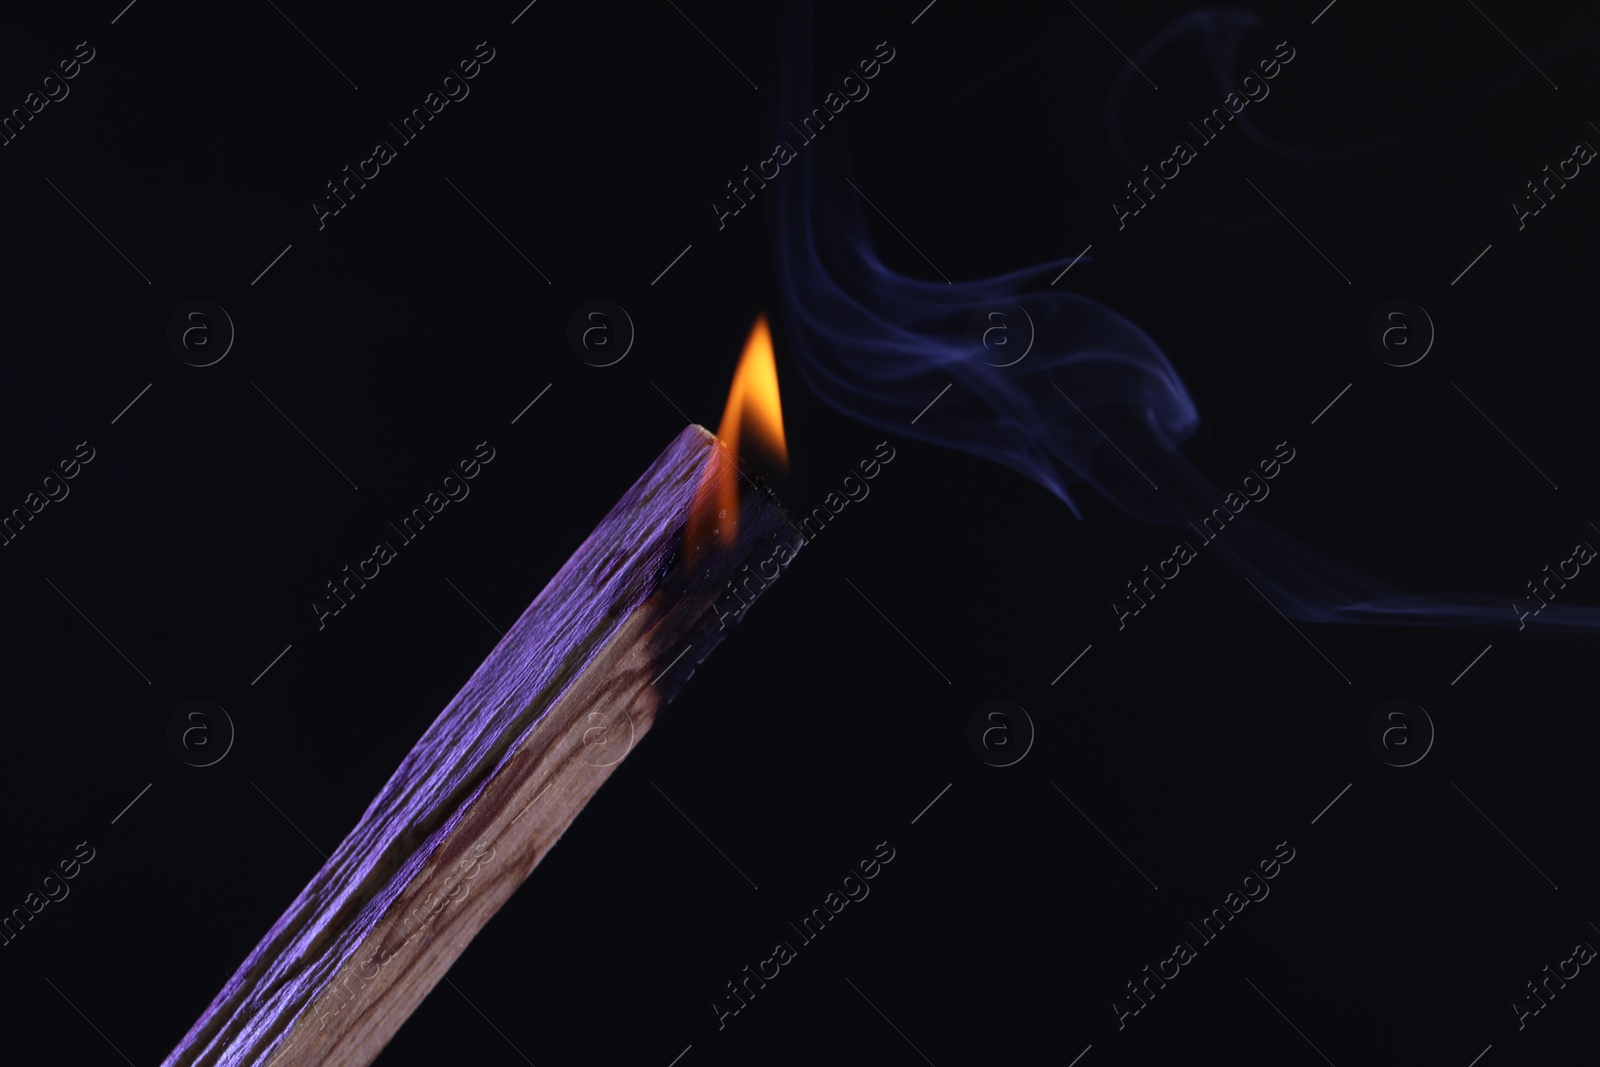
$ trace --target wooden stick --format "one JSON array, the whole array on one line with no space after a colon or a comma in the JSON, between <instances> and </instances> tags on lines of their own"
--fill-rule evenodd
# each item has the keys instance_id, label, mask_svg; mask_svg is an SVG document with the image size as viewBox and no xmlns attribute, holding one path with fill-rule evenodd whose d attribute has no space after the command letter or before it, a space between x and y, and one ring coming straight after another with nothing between
<instances>
[{"instance_id":1,"label":"wooden stick","mask_svg":"<svg viewBox=\"0 0 1600 1067\"><path fill-rule=\"evenodd\" d=\"M708 537L688 571L682 542L690 504L709 460L714 477L748 481L709 431L690 425L663 452L560 570L420 739L338 849L257 946L165 1061L165 1065L365 1066L373 1060L473 938L537 865L620 761L766 583L741 568L776 556L781 567L803 541L769 490L744 491L736 540L730 547ZM737 571L742 598L732 592Z\"/></svg>"}]
</instances>

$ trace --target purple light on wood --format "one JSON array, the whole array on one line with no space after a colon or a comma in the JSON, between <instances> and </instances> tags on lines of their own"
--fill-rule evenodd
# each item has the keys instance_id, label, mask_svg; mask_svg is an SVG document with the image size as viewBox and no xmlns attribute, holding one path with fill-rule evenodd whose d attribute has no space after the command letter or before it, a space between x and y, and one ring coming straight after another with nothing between
<instances>
[{"instance_id":1,"label":"purple light on wood","mask_svg":"<svg viewBox=\"0 0 1600 1067\"><path fill-rule=\"evenodd\" d=\"M369 1062L479 929L536 865L566 822L547 832L537 817L519 825L517 809L555 804L573 817L616 764L615 746L636 742L743 611L744 601L733 601L729 580L747 563L770 558L781 545L796 553L804 541L770 491L755 489L731 463L716 463L742 490L738 543L728 548L710 542L686 574L682 541L691 500L716 439L700 426L690 426L677 436L561 568L418 741L339 847L263 938L164 1062L166 1066ZM489 874L443 903L441 873L467 868L469 846L491 838ZM365 1058L318 1035L361 1027L379 1042ZM406 992L389 991L403 976Z\"/></svg>"}]
</instances>

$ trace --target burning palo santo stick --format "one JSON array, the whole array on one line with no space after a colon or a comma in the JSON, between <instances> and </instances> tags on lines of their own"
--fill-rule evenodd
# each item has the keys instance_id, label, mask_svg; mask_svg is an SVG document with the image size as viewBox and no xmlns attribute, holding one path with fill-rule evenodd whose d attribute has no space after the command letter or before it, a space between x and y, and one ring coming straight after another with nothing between
<instances>
[{"instance_id":1,"label":"burning palo santo stick","mask_svg":"<svg viewBox=\"0 0 1600 1067\"><path fill-rule=\"evenodd\" d=\"M243 1065L364 1067L374 1059L474 937L531 872L722 636L729 612L716 603L746 563L799 550L791 521L770 491L754 489L727 450L706 430L693 424L681 432L569 559L423 735L338 849L270 930L165 1061L165 1067ZM783 441L771 347L764 321L757 324L736 377L730 436L742 422L781 453Z\"/></svg>"}]
</instances>

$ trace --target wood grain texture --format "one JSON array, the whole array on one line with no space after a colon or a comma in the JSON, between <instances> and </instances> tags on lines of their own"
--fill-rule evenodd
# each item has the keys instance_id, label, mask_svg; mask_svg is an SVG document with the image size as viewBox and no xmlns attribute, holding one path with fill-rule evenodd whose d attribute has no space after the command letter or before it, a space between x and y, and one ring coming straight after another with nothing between
<instances>
[{"instance_id":1,"label":"wood grain texture","mask_svg":"<svg viewBox=\"0 0 1600 1067\"><path fill-rule=\"evenodd\" d=\"M675 439L553 578L420 739L330 859L287 909L164 1062L169 1067L197 1065L366 1065L372 1061L474 937L535 867L737 618L732 580L737 573L746 601L771 582L752 579L745 565L798 551L803 540L770 491L754 487L704 428L692 425ZM727 548L710 539L688 572L682 544L688 509L702 473L713 456L712 477L738 479L743 493L737 542Z\"/></svg>"}]
</instances>

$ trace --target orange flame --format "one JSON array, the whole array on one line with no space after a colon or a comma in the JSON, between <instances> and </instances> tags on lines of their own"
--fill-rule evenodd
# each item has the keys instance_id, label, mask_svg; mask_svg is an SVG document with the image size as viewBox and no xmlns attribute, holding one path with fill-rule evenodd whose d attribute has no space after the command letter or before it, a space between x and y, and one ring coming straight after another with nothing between
<instances>
[{"instance_id":1,"label":"orange flame","mask_svg":"<svg viewBox=\"0 0 1600 1067\"><path fill-rule=\"evenodd\" d=\"M778 469L786 472L788 463L773 346L767 321L762 313L755 322L735 372L715 444L705 466L691 508L686 539L690 555L697 553L711 534L715 534L723 546L731 546L737 538L739 499L736 459L741 455L742 440Z\"/></svg>"}]
</instances>

